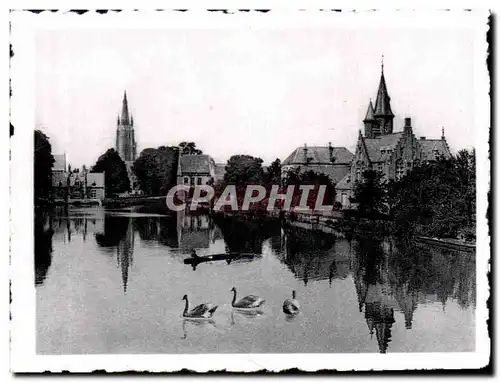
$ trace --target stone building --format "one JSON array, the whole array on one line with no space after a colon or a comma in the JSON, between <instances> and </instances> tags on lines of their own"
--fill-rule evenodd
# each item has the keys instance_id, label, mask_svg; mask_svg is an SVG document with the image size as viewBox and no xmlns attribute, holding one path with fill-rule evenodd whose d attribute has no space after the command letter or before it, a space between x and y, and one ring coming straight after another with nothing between
<instances>
[{"instance_id":1,"label":"stone building","mask_svg":"<svg viewBox=\"0 0 500 382\"><path fill-rule=\"evenodd\" d=\"M360 130L353 160L349 170L336 186L336 201L340 202L344 208L350 208L351 204L349 200L352 195L355 182L361 181L363 172L368 169L376 170L382 173L386 181L394 179L399 180L411 169L423 163L433 161L440 156L451 158L451 153L446 140L443 128L441 137L436 139L428 139L424 137L417 138L413 130L411 118L406 118L401 131L393 132L393 125L394 115L391 108L389 96L382 65L381 77L374 107L370 99L367 112L364 121L364 136Z\"/></svg>"},{"instance_id":2,"label":"stone building","mask_svg":"<svg viewBox=\"0 0 500 382\"><path fill-rule=\"evenodd\" d=\"M131 169L134 162L137 157L137 147L135 138L134 121L132 114L129 112L127 96L125 91L122 103L121 115L117 116L116 145L116 150L126 165L132 190L136 189L137 182Z\"/></svg>"},{"instance_id":3,"label":"stone building","mask_svg":"<svg viewBox=\"0 0 500 382\"><path fill-rule=\"evenodd\" d=\"M64 201L69 200L90 199L103 200L105 197L105 180L104 173L91 173L86 169L84 167L80 173L79 169L75 171L61 171L53 172L52 177L52 181L53 193L55 200L59 200Z\"/></svg>"},{"instance_id":4,"label":"stone building","mask_svg":"<svg viewBox=\"0 0 500 382\"><path fill-rule=\"evenodd\" d=\"M183 184L192 186L199 185L203 185L211 183L214 181L215 171L215 162L210 156L205 154L195 155L183 155L179 154L179 158L177 176L177 184Z\"/></svg>"},{"instance_id":5,"label":"stone building","mask_svg":"<svg viewBox=\"0 0 500 382\"><path fill-rule=\"evenodd\" d=\"M353 155L346 147L333 147L330 142L328 146L308 146L305 143L303 147L296 148L282 163L282 176L285 177L287 172L298 168L302 172L313 171L317 173L321 173L329 176L334 185L338 182L349 172Z\"/></svg>"}]
</instances>

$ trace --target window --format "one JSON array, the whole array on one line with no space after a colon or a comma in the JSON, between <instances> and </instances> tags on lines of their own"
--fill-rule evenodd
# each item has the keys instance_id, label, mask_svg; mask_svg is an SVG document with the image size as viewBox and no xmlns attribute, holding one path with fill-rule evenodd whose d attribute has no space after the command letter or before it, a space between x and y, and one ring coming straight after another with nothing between
<instances>
[{"instance_id":1,"label":"window","mask_svg":"<svg viewBox=\"0 0 500 382\"><path fill-rule=\"evenodd\" d=\"M184 177L184 184L188 184L189 182L189 178L188 177Z\"/></svg>"},{"instance_id":2,"label":"window","mask_svg":"<svg viewBox=\"0 0 500 382\"><path fill-rule=\"evenodd\" d=\"M96 189L92 189L90 193L91 198L96 198L97 196L97 194Z\"/></svg>"},{"instance_id":3,"label":"window","mask_svg":"<svg viewBox=\"0 0 500 382\"><path fill-rule=\"evenodd\" d=\"M401 180L404 175L404 171L403 162L400 160L399 159L396 163L396 178L397 180Z\"/></svg>"},{"instance_id":4,"label":"window","mask_svg":"<svg viewBox=\"0 0 500 382\"><path fill-rule=\"evenodd\" d=\"M190 181L191 185L194 185L195 181L195 177L191 177L191 183Z\"/></svg>"},{"instance_id":5,"label":"window","mask_svg":"<svg viewBox=\"0 0 500 382\"><path fill-rule=\"evenodd\" d=\"M199 177L197 179L197 185L201 185L202 183L202 179L203 178Z\"/></svg>"},{"instance_id":6,"label":"window","mask_svg":"<svg viewBox=\"0 0 500 382\"><path fill-rule=\"evenodd\" d=\"M360 168L357 168L356 171L356 180L359 181L361 180L361 172Z\"/></svg>"},{"instance_id":7,"label":"window","mask_svg":"<svg viewBox=\"0 0 500 382\"><path fill-rule=\"evenodd\" d=\"M383 172L383 166L380 162L377 167L378 172Z\"/></svg>"}]
</instances>

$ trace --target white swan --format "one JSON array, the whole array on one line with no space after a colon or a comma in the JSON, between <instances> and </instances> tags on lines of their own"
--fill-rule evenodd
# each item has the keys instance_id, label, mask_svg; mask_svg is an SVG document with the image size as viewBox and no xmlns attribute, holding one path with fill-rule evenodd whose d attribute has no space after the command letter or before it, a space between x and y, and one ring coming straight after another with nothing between
<instances>
[{"instance_id":1,"label":"white swan","mask_svg":"<svg viewBox=\"0 0 500 382\"><path fill-rule=\"evenodd\" d=\"M292 315L299 313L300 305L298 301L296 299L296 293L294 289L292 292L292 299L286 299L283 304L283 311L285 314Z\"/></svg>"},{"instance_id":2,"label":"white swan","mask_svg":"<svg viewBox=\"0 0 500 382\"><path fill-rule=\"evenodd\" d=\"M232 305L234 308L243 309L250 309L257 308L264 304L265 300L260 297L253 295L249 295L236 302L236 288L234 287L230 290L233 292L233 296Z\"/></svg>"},{"instance_id":3,"label":"white swan","mask_svg":"<svg viewBox=\"0 0 500 382\"><path fill-rule=\"evenodd\" d=\"M188 312L188 308L189 304L187 295L184 295L183 300L185 300L185 308L183 312L183 317L187 318L191 318L206 319L211 318L213 314L216 310L218 306L211 304L201 304L197 306Z\"/></svg>"}]
</instances>

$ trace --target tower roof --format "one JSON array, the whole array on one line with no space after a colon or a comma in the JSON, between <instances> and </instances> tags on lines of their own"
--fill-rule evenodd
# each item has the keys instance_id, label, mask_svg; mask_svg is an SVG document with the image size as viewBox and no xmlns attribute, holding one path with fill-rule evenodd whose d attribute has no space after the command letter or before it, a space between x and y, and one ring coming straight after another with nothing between
<instances>
[{"instance_id":1,"label":"tower roof","mask_svg":"<svg viewBox=\"0 0 500 382\"><path fill-rule=\"evenodd\" d=\"M121 118L122 124L129 124L129 117L128 104L126 92L125 90L124 95L124 96L122 104L122 109Z\"/></svg>"},{"instance_id":2,"label":"tower roof","mask_svg":"<svg viewBox=\"0 0 500 382\"><path fill-rule=\"evenodd\" d=\"M382 71L376 100L375 105L374 116L385 116L394 117L394 114L392 112L390 104L390 97L389 97L386 84L382 65Z\"/></svg>"},{"instance_id":3,"label":"tower roof","mask_svg":"<svg viewBox=\"0 0 500 382\"><path fill-rule=\"evenodd\" d=\"M369 104L368 108L364 121L373 121L374 119L374 110L372 101L371 98Z\"/></svg>"}]
</instances>

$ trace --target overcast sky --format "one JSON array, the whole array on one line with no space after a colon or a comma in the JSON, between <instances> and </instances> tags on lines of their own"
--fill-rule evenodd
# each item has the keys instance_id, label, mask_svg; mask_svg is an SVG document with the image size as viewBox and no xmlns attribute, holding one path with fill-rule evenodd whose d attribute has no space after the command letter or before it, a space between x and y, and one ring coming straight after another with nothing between
<instances>
[{"instance_id":1,"label":"overcast sky","mask_svg":"<svg viewBox=\"0 0 500 382\"><path fill-rule=\"evenodd\" d=\"M295 148L304 144L344 146L353 151L370 98L375 99L380 76L381 54L385 56L385 75L395 119L395 131L402 130L403 118L410 115L416 136L439 137L443 125L452 151L474 146L474 124L473 31L466 29L352 29L312 28L253 30L248 28L183 30L72 29L38 32L36 38L36 123L50 137L54 153L66 152L72 166L92 165L100 154L115 144L116 119L121 107L123 92L127 90L129 105L134 117L139 153L143 148L177 144L181 141L195 141L198 147L220 162L225 162L231 155L243 153L260 156L266 164L278 157L282 160Z\"/></svg>"}]
</instances>

